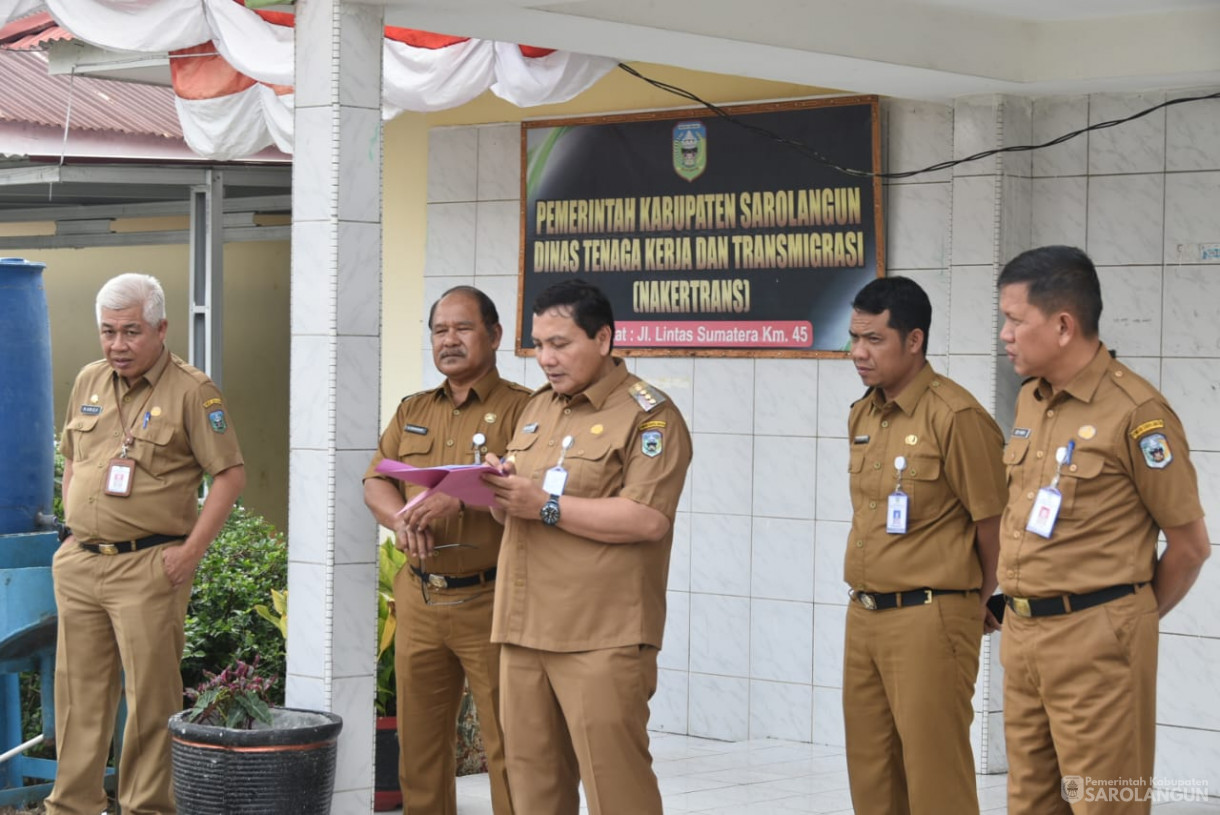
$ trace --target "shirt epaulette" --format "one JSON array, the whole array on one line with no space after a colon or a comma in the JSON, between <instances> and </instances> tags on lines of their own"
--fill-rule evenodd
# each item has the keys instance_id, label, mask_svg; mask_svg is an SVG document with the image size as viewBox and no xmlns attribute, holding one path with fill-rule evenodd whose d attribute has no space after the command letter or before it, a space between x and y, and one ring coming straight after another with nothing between
<instances>
[{"instance_id":1,"label":"shirt epaulette","mask_svg":"<svg viewBox=\"0 0 1220 815\"><path fill-rule=\"evenodd\" d=\"M1118 363L1111 365L1107 371L1106 376L1133 401L1134 405L1140 405L1158 398L1159 393L1149 382L1133 372L1126 366Z\"/></svg>"},{"instance_id":2,"label":"shirt epaulette","mask_svg":"<svg viewBox=\"0 0 1220 815\"><path fill-rule=\"evenodd\" d=\"M209 376L203 371L186 361L171 352L170 357L169 365L176 367L196 381L197 384L205 384L211 381Z\"/></svg>"},{"instance_id":3,"label":"shirt epaulette","mask_svg":"<svg viewBox=\"0 0 1220 815\"><path fill-rule=\"evenodd\" d=\"M659 405L668 400L667 396L643 380L639 380L630 386L629 392L632 397L643 410L647 412L652 410Z\"/></svg>"},{"instance_id":4,"label":"shirt epaulette","mask_svg":"<svg viewBox=\"0 0 1220 815\"><path fill-rule=\"evenodd\" d=\"M975 399L963 388L955 382L946 379L938 375L929 383L928 392L945 404L955 413L974 408L977 404Z\"/></svg>"},{"instance_id":5,"label":"shirt epaulette","mask_svg":"<svg viewBox=\"0 0 1220 815\"><path fill-rule=\"evenodd\" d=\"M501 380L503 384L512 390L529 395L532 395L535 391L521 384L508 380Z\"/></svg>"},{"instance_id":6,"label":"shirt epaulette","mask_svg":"<svg viewBox=\"0 0 1220 815\"><path fill-rule=\"evenodd\" d=\"M434 389L425 389L405 396L400 400L400 404L406 401L419 396L431 393Z\"/></svg>"}]
</instances>

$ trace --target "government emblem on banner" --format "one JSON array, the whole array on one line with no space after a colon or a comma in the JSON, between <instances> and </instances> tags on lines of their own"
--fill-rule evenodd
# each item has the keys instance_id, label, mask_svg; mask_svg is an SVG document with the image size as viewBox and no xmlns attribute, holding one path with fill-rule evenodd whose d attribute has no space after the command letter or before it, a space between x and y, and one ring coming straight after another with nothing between
<instances>
[{"instance_id":1,"label":"government emblem on banner","mask_svg":"<svg viewBox=\"0 0 1220 815\"><path fill-rule=\"evenodd\" d=\"M673 130L673 163L675 172L690 183L704 173L707 163L707 132L704 124L696 121L677 122Z\"/></svg>"}]
</instances>

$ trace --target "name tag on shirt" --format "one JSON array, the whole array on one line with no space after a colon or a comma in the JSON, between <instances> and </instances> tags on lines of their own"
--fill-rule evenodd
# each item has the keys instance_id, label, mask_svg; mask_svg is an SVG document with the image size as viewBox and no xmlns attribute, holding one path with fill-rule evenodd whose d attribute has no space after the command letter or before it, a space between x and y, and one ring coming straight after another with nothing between
<instances>
[{"instance_id":1,"label":"name tag on shirt","mask_svg":"<svg viewBox=\"0 0 1220 815\"><path fill-rule=\"evenodd\" d=\"M906 534L908 526L908 518L909 496L900 491L896 491L888 496L886 532L892 534Z\"/></svg>"},{"instance_id":2,"label":"name tag on shirt","mask_svg":"<svg viewBox=\"0 0 1220 815\"><path fill-rule=\"evenodd\" d=\"M1062 496L1059 490L1053 487L1044 487L1039 490L1025 529L1044 538L1050 538L1062 503Z\"/></svg>"}]
</instances>

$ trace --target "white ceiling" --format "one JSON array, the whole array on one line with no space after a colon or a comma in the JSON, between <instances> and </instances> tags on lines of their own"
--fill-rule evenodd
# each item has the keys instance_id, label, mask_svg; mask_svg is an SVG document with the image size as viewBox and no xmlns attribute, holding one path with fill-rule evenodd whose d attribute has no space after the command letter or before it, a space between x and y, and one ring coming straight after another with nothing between
<instances>
[{"instance_id":1,"label":"white ceiling","mask_svg":"<svg viewBox=\"0 0 1220 815\"><path fill-rule=\"evenodd\" d=\"M361 0L386 4L386 24L557 48L720 73L911 98L940 99L979 93L1057 94L1220 85L1220 0L850 0L431 0Z\"/></svg>"},{"instance_id":2,"label":"white ceiling","mask_svg":"<svg viewBox=\"0 0 1220 815\"><path fill-rule=\"evenodd\" d=\"M1035 21L1072 20L1197 9L1216 5L1214 0L1121 0L923 0L924 5L933 5L973 11L1011 18Z\"/></svg>"}]
</instances>

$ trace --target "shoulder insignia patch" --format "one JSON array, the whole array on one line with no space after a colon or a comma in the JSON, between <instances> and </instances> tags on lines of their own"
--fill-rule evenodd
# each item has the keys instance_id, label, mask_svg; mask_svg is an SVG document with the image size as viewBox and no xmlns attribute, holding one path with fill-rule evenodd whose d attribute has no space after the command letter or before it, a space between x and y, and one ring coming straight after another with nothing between
<instances>
[{"instance_id":1,"label":"shoulder insignia patch","mask_svg":"<svg viewBox=\"0 0 1220 815\"><path fill-rule=\"evenodd\" d=\"M654 429L664 429L666 426L666 422L662 420L651 420L642 423L638 426L638 430L642 431ZM595 432L600 432L595 429Z\"/></svg>"},{"instance_id":2,"label":"shoulder insignia patch","mask_svg":"<svg viewBox=\"0 0 1220 815\"><path fill-rule=\"evenodd\" d=\"M641 450L645 456L654 457L660 455L663 449L663 436L660 430L649 430L641 433Z\"/></svg>"},{"instance_id":3,"label":"shoulder insignia patch","mask_svg":"<svg viewBox=\"0 0 1220 815\"><path fill-rule=\"evenodd\" d=\"M666 401L666 397L656 391L647 383L642 381L638 381L631 386L629 390L631 395L644 411L650 411L658 405Z\"/></svg>"},{"instance_id":4,"label":"shoulder insignia patch","mask_svg":"<svg viewBox=\"0 0 1220 815\"><path fill-rule=\"evenodd\" d=\"M202 406L205 410L214 406L218 406L222 404L222 399L218 398L212 398L205 401Z\"/></svg>"},{"instance_id":5,"label":"shoulder insignia patch","mask_svg":"<svg viewBox=\"0 0 1220 815\"><path fill-rule=\"evenodd\" d=\"M88 404L80 406L80 413L88 415L99 415L102 411L102 407L99 405Z\"/></svg>"},{"instance_id":6,"label":"shoulder insignia patch","mask_svg":"<svg viewBox=\"0 0 1220 815\"><path fill-rule=\"evenodd\" d=\"M429 432L427 427L413 424L406 424L403 429L406 432L418 435L425 435Z\"/></svg>"},{"instance_id":7,"label":"shoulder insignia patch","mask_svg":"<svg viewBox=\"0 0 1220 815\"><path fill-rule=\"evenodd\" d=\"M1163 429L1165 425L1163 420L1158 419L1145 422L1141 424L1134 429L1130 431L1130 436L1133 440L1137 439L1145 434L1155 430Z\"/></svg>"},{"instance_id":8,"label":"shoulder insignia patch","mask_svg":"<svg viewBox=\"0 0 1220 815\"><path fill-rule=\"evenodd\" d=\"M217 433L225 433L227 426L224 410L213 410L208 415L209 423L213 431Z\"/></svg>"},{"instance_id":9,"label":"shoulder insignia patch","mask_svg":"<svg viewBox=\"0 0 1220 815\"><path fill-rule=\"evenodd\" d=\"M1148 467L1155 469L1163 469L1170 464L1173 458L1167 439L1163 434L1154 433L1139 439L1139 446Z\"/></svg>"}]
</instances>

